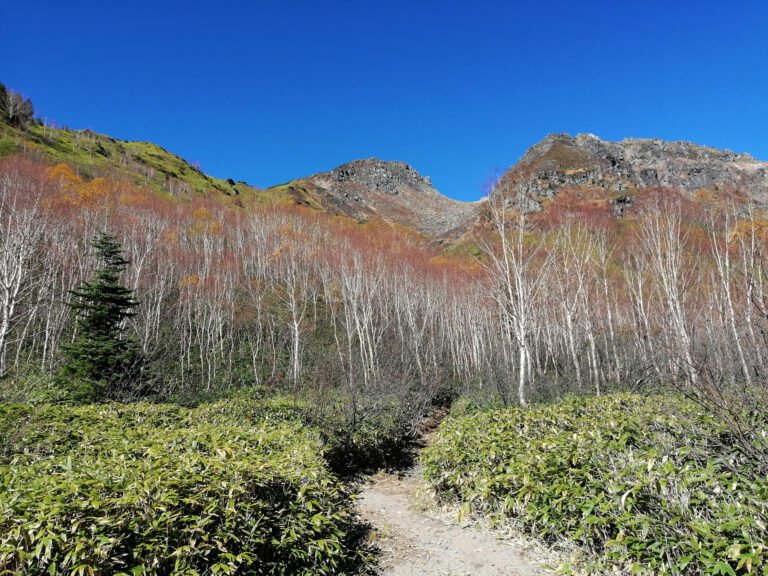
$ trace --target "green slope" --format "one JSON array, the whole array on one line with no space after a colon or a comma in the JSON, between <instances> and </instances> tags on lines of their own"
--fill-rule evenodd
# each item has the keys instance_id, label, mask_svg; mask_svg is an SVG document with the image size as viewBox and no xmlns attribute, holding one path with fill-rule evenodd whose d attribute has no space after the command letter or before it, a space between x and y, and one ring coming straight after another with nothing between
<instances>
[{"instance_id":1,"label":"green slope","mask_svg":"<svg viewBox=\"0 0 768 576\"><path fill-rule=\"evenodd\" d=\"M246 183L212 177L182 158L153 143L124 141L90 131L48 127L37 123L31 123L21 127L11 126L0 117L0 156L21 152L56 163L62 162L73 165L83 177L115 176L152 189L157 192L185 198L221 194L233 197L252 198L260 191Z\"/></svg>"}]
</instances>

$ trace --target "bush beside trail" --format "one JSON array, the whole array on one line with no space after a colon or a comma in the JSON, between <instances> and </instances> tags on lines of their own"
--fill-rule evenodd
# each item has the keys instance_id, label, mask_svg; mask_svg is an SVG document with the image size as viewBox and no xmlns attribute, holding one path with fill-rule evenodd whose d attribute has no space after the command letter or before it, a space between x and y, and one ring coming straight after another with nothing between
<instances>
[{"instance_id":1,"label":"bush beside trail","mask_svg":"<svg viewBox=\"0 0 768 576\"><path fill-rule=\"evenodd\" d=\"M365 568L371 558L363 543L365 534L352 509L350 497L325 465L318 433L277 408L260 413L255 405L222 402L190 409L170 405L112 404L72 407L52 406L0 405L0 573L49 574L327 574L354 573Z\"/></svg>"},{"instance_id":2,"label":"bush beside trail","mask_svg":"<svg viewBox=\"0 0 768 576\"><path fill-rule=\"evenodd\" d=\"M423 454L425 474L441 498L461 505L463 514L479 513L550 542L574 541L586 552L579 565L591 572L654 574L768 574L768 479L753 455L768 448L764 422L762 435L754 436L752 456L735 440L732 432L693 403L675 397L619 395L589 399L576 399L552 406L487 411L446 419Z\"/></svg>"},{"instance_id":3,"label":"bush beside trail","mask_svg":"<svg viewBox=\"0 0 768 576\"><path fill-rule=\"evenodd\" d=\"M363 473L370 473L385 468L401 468L413 462L413 445L417 435L407 414L397 403L381 404L366 412L365 417L351 418L349 404L342 398L325 399L325 403L309 400L299 400L283 396L269 397L249 397L247 393L237 392L226 399L202 404L195 410L195 417L202 417L209 421L247 422L255 418L300 423L317 431L321 441L321 452L330 470L344 479L353 478Z\"/></svg>"}]
</instances>

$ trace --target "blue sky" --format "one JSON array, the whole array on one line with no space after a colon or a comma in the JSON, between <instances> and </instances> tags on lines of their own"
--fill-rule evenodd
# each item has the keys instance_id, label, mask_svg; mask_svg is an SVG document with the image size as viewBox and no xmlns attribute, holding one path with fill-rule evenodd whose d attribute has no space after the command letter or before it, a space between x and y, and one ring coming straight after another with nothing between
<instances>
[{"instance_id":1,"label":"blue sky","mask_svg":"<svg viewBox=\"0 0 768 576\"><path fill-rule=\"evenodd\" d=\"M32 98L39 116L73 128L87 128L124 139L153 141L193 162L211 174L266 186L331 168L350 160L372 156L409 162L448 196L471 201L480 197L483 183L494 171L510 166L532 145L551 132L591 132L603 138L648 137L685 140L749 153L768 161L768 1L651 0L496 2L409 1L172 1L94 2L25 0L0 6L0 81Z\"/></svg>"}]
</instances>

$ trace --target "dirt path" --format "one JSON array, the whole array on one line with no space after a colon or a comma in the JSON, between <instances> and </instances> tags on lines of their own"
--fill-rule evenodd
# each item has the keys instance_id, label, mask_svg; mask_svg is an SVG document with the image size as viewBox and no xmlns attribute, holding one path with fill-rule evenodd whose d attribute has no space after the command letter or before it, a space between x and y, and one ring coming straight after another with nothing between
<instances>
[{"instance_id":1,"label":"dirt path","mask_svg":"<svg viewBox=\"0 0 768 576\"><path fill-rule=\"evenodd\" d=\"M420 468L416 467L403 474L377 474L361 492L358 503L361 516L374 526L374 537L382 552L380 559L381 573L386 576L410 576L414 575L435 576L518 576L547 574L544 570L526 558L510 543L499 539L490 531L469 526L463 527L457 524L454 517L443 514L426 504L426 485L421 476Z\"/></svg>"}]
</instances>

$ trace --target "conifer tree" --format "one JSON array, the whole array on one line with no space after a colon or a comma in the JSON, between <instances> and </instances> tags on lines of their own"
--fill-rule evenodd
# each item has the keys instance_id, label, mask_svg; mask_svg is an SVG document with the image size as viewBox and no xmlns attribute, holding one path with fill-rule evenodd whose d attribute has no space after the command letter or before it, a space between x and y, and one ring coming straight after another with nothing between
<instances>
[{"instance_id":1,"label":"conifer tree","mask_svg":"<svg viewBox=\"0 0 768 576\"><path fill-rule=\"evenodd\" d=\"M94 278L71 292L72 299L69 305L76 314L76 336L72 342L64 346L65 360L58 374L65 386L71 390L75 400L96 400L106 398L124 398L136 395L142 390L141 377L143 361L140 349L136 341L125 333L125 321L135 315L134 310L138 303L133 298L133 291L120 284L120 275L130 263L123 258L121 246L113 236L102 232L97 234L91 244L101 264Z\"/></svg>"}]
</instances>

